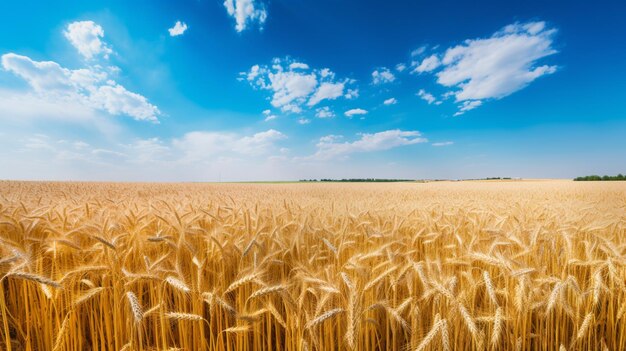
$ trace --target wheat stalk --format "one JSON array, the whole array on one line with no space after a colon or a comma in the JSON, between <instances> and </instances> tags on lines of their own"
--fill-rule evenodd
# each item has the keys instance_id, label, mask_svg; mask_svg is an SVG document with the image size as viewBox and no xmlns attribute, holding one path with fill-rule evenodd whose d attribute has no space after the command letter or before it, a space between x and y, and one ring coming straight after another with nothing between
<instances>
[{"instance_id":1,"label":"wheat stalk","mask_svg":"<svg viewBox=\"0 0 626 351\"><path fill-rule=\"evenodd\" d=\"M305 325L305 329L310 329L320 324L326 320L331 318L337 314L345 312L344 310L340 308L336 308L328 311L312 320L311 320Z\"/></svg>"},{"instance_id":2,"label":"wheat stalk","mask_svg":"<svg viewBox=\"0 0 626 351\"><path fill-rule=\"evenodd\" d=\"M144 313L143 314L142 308L136 296L133 292L129 291L126 294L126 296L132 311L135 323L138 324L142 321Z\"/></svg>"},{"instance_id":3,"label":"wheat stalk","mask_svg":"<svg viewBox=\"0 0 626 351\"><path fill-rule=\"evenodd\" d=\"M172 276L168 276L165 280L166 283L177 290L178 290L184 293L189 293L191 290L186 284L177 278Z\"/></svg>"},{"instance_id":4,"label":"wheat stalk","mask_svg":"<svg viewBox=\"0 0 626 351\"><path fill-rule=\"evenodd\" d=\"M202 316L195 314L179 312L166 312L165 315L166 318L175 320L180 321L178 320L193 321L205 321L205 320Z\"/></svg>"}]
</instances>

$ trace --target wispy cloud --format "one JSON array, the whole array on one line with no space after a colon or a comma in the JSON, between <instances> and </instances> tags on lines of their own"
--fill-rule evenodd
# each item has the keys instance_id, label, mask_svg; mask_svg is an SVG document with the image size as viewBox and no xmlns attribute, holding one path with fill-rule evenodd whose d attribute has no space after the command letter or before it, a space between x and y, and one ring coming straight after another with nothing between
<instances>
[{"instance_id":1,"label":"wispy cloud","mask_svg":"<svg viewBox=\"0 0 626 351\"><path fill-rule=\"evenodd\" d=\"M266 154L276 148L276 142L288 138L285 134L273 129L266 130L268 131L259 132L249 136L242 136L234 133L201 131L196 131L187 133L181 138L173 140L172 147L182 153L181 158L187 161L209 161L218 155L223 156L231 155L256 156Z\"/></svg>"},{"instance_id":2,"label":"wispy cloud","mask_svg":"<svg viewBox=\"0 0 626 351\"><path fill-rule=\"evenodd\" d=\"M538 61L557 52L553 47L553 40L557 30L547 27L545 22L539 22L515 23L507 26L487 38L471 39L466 40L461 44L427 57L420 61L415 63L414 72L419 73L430 73L435 75L439 84L445 87L455 89L450 92L461 105L456 115L462 114L481 105L486 100L503 98L527 86L540 77L556 72L558 66L552 65L539 65Z\"/></svg>"},{"instance_id":3,"label":"wispy cloud","mask_svg":"<svg viewBox=\"0 0 626 351\"><path fill-rule=\"evenodd\" d=\"M352 142L342 141L344 136L336 135L330 135L322 137L316 145L317 149L316 153L310 156L302 158L297 158L297 160L308 160L321 161L345 157L354 153L360 153L373 152L387 150L402 146L424 143L428 141L425 137L424 139L419 131L404 131L396 129L371 134L367 133L359 134L360 138Z\"/></svg>"},{"instance_id":4,"label":"wispy cloud","mask_svg":"<svg viewBox=\"0 0 626 351\"><path fill-rule=\"evenodd\" d=\"M263 111L263 115L265 116L264 121L267 122L271 121L276 119L277 117L276 115L272 114L271 110L268 109Z\"/></svg>"},{"instance_id":5,"label":"wispy cloud","mask_svg":"<svg viewBox=\"0 0 626 351\"><path fill-rule=\"evenodd\" d=\"M417 94L421 99L428 102L428 104L435 104L437 105L441 104L441 101L438 101L432 94L427 92L423 89L420 89Z\"/></svg>"},{"instance_id":6,"label":"wispy cloud","mask_svg":"<svg viewBox=\"0 0 626 351\"><path fill-rule=\"evenodd\" d=\"M472 110L482 105L482 101L480 100L472 100L470 101L463 101L460 106L458 111L453 115L455 116L459 116L463 114L468 111Z\"/></svg>"}]
</instances>

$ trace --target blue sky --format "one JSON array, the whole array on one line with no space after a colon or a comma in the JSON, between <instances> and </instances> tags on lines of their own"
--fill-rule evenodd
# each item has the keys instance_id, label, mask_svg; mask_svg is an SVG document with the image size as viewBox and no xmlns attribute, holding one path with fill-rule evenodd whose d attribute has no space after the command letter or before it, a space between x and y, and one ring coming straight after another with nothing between
<instances>
[{"instance_id":1,"label":"blue sky","mask_svg":"<svg viewBox=\"0 0 626 351\"><path fill-rule=\"evenodd\" d=\"M65 1L62 6L44 1L0 2L0 179L176 181L283 180L310 178L375 177L397 178L570 177L587 174L615 174L626 171L626 48L624 44L626 5L623 1L550 1L503 2L499 1L458 2L294 0L175 1Z\"/></svg>"}]
</instances>

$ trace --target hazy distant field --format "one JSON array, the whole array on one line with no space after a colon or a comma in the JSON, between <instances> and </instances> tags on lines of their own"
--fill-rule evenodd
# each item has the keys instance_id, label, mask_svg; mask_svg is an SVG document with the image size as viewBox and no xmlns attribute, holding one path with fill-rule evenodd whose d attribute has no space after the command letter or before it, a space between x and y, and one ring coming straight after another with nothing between
<instances>
[{"instance_id":1,"label":"hazy distant field","mask_svg":"<svg viewBox=\"0 0 626 351\"><path fill-rule=\"evenodd\" d=\"M518 181L358 184L125 184L0 182L0 350L204 350L211 349L266 350L564 350L626 350L626 182Z\"/></svg>"}]
</instances>

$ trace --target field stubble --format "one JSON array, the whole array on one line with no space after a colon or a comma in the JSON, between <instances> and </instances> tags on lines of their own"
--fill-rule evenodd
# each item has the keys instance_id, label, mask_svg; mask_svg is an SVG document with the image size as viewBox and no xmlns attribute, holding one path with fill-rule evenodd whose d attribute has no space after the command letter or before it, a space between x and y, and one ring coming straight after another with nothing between
<instances>
[{"instance_id":1,"label":"field stubble","mask_svg":"<svg viewBox=\"0 0 626 351\"><path fill-rule=\"evenodd\" d=\"M0 182L0 350L259 350L264 349L311 350L626 350L626 182L581 184L568 181L359 184L129 184Z\"/></svg>"}]
</instances>

